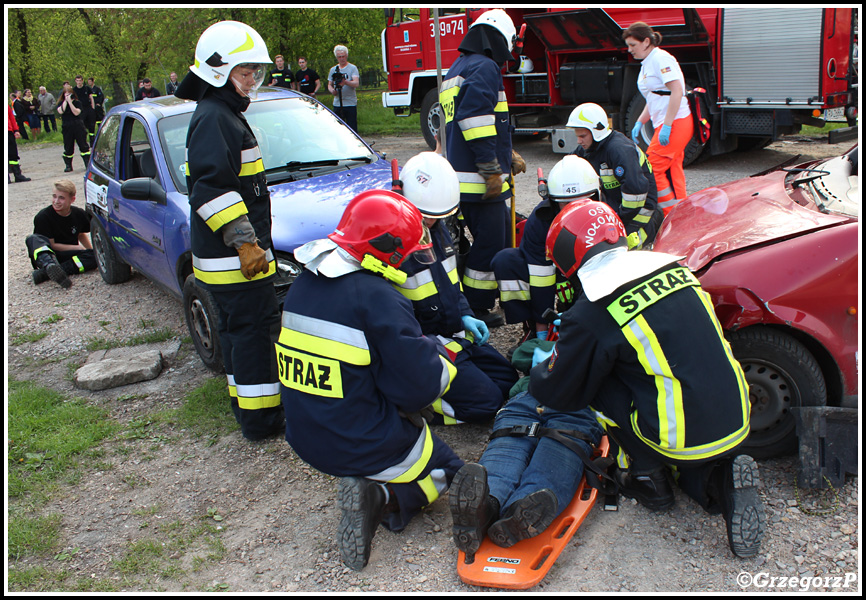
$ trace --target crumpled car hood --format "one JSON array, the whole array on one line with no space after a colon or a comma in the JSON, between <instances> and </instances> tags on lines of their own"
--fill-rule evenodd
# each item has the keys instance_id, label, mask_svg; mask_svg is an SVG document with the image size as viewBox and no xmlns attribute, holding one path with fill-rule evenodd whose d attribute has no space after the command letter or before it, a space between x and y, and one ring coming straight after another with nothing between
<instances>
[{"instance_id":1,"label":"crumpled car hood","mask_svg":"<svg viewBox=\"0 0 866 600\"><path fill-rule=\"evenodd\" d=\"M800 205L789 197L784 184L786 173L779 171L760 177L748 178L698 191L680 202L666 218L656 238L653 250L685 257L683 264L693 271L700 270L713 260L723 254L792 237L823 228L847 222L849 218L823 213Z\"/></svg>"}]
</instances>

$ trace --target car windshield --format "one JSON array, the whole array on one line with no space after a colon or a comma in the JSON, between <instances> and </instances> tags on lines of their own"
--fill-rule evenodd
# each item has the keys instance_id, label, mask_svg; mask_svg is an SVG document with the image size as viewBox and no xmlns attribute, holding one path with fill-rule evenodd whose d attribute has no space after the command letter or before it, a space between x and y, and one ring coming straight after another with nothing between
<instances>
[{"instance_id":1,"label":"car windshield","mask_svg":"<svg viewBox=\"0 0 866 600\"><path fill-rule=\"evenodd\" d=\"M793 173L792 186L806 191L821 212L830 213L859 218L860 203L859 186L858 155L857 147L844 155L829 159L804 168L789 169Z\"/></svg>"},{"instance_id":2,"label":"car windshield","mask_svg":"<svg viewBox=\"0 0 866 600\"><path fill-rule=\"evenodd\" d=\"M376 161L377 157L355 134L322 105L312 99L299 97L253 102L244 114L259 143L269 183L299 179L329 171L350 168ZM192 116L191 112L160 119L157 128L176 187L183 193L187 193L184 165L187 130Z\"/></svg>"}]
</instances>

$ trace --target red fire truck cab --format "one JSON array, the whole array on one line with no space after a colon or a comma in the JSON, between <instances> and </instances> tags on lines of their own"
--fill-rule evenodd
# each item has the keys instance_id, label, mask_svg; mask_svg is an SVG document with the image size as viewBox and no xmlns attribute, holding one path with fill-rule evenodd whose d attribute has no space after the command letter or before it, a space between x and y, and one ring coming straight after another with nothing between
<instances>
[{"instance_id":1,"label":"red fire truck cab","mask_svg":"<svg viewBox=\"0 0 866 600\"><path fill-rule=\"evenodd\" d=\"M644 21L663 35L662 47L678 59L688 86L707 89L702 111L712 125L712 135L705 145L695 138L687 151L687 163L702 153L718 154L738 148L764 147L783 134L796 133L804 123L822 127L827 119L856 121L858 76L856 28L857 8L781 7L777 8L506 8L518 31L526 24L523 49L505 68L505 88L516 134L551 134L553 152L570 153L577 147L575 135L563 127L572 108L584 102L595 102L606 108L614 128L628 134L646 102L636 88L640 64L628 55L621 33L634 22ZM432 148L440 117L437 86L436 23L438 19L441 76L460 54L457 48L472 22L487 9L419 9L385 9L389 23L382 33L383 60L388 76L388 91L383 94L383 104L404 117L420 111L422 132ZM645 148L653 133L651 124L646 124L642 144Z\"/></svg>"}]
</instances>

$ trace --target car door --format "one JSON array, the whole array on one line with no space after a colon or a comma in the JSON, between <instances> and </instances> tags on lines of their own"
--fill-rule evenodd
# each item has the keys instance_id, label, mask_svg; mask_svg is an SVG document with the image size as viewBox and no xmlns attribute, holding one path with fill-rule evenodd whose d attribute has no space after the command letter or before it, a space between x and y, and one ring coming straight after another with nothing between
<instances>
[{"instance_id":1,"label":"car door","mask_svg":"<svg viewBox=\"0 0 866 600\"><path fill-rule=\"evenodd\" d=\"M157 165L162 153L157 151L158 138L138 115L128 115L124 119L118 140L118 156L117 175L119 186L117 193L108 198L108 209L112 226L109 233L116 247L123 245L122 255L125 261L151 279L171 289L176 287L173 269L174 265L169 263L165 247L165 226L167 207L166 200L133 200L123 195L122 184L126 181L140 177L149 177L164 187Z\"/></svg>"}]
</instances>

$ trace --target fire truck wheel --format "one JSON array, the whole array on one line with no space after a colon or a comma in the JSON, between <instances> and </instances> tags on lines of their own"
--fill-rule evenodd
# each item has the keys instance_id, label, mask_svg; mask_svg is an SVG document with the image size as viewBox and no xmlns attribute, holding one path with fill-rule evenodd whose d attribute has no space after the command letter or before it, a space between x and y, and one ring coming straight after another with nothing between
<instances>
[{"instance_id":1,"label":"fire truck wheel","mask_svg":"<svg viewBox=\"0 0 866 600\"><path fill-rule=\"evenodd\" d=\"M423 99L421 107L420 120L422 133L426 142L431 149L435 149L436 145L435 135L442 121L442 116L441 107L438 100L438 91L435 86L426 93Z\"/></svg>"}]
</instances>

